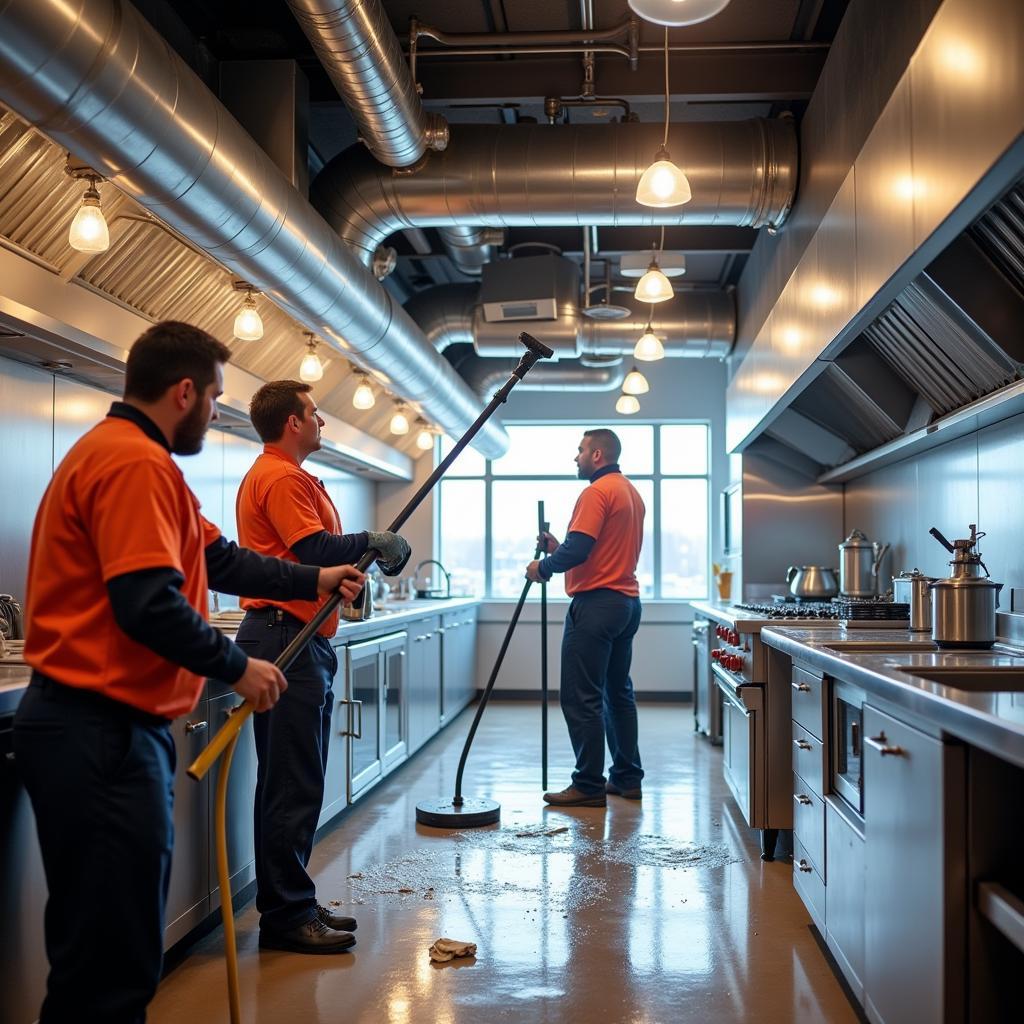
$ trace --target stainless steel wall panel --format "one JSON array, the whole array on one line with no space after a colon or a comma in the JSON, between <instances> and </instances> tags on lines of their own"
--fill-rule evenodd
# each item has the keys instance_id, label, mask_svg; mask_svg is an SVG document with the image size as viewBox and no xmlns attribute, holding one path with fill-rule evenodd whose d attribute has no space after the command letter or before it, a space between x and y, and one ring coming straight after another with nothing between
<instances>
[{"instance_id":1,"label":"stainless steel wall panel","mask_svg":"<svg viewBox=\"0 0 1024 1024\"><path fill-rule=\"evenodd\" d=\"M1024 92L1024 5L1018 0L947 0L941 6L911 64L912 125L914 173L914 244L921 245L1024 129L1024 106L1018 100Z\"/></svg>"},{"instance_id":2,"label":"stainless steel wall panel","mask_svg":"<svg viewBox=\"0 0 1024 1024\"><path fill-rule=\"evenodd\" d=\"M947 576L950 556L927 532L933 525L949 538L969 535L968 523L978 523L981 530L986 528L979 520L978 461L978 435L969 435L919 456L916 523L910 550L917 551L920 562L919 568L929 576Z\"/></svg>"},{"instance_id":3,"label":"stainless steel wall panel","mask_svg":"<svg viewBox=\"0 0 1024 1024\"><path fill-rule=\"evenodd\" d=\"M106 415L115 396L67 379L57 377L54 382L54 402L52 427L54 468L59 464L76 441L94 425Z\"/></svg>"},{"instance_id":4,"label":"stainless steel wall panel","mask_svg":"<svg viewBox=\"0 0 1024 1024\"><path fill-rule=\"evenodd\" d=\"M1024 414L1010 419L981 431L978 436L978 525L987 535L980 546L993 578L1006 584L1000 598L1000 610L1010 611L1009 587L1024 587L1024 544L1022 540L1022 513L1024 509L1024 475L1020 472L1024 462Z\"/></svg>"},{"instance_id":5,"label":"stainless steel wall panel","mask_svg":"<svg viewBox=\"0 0 1024 1024\"><path fill-rule=\"evenodd\" d=\"M822 221L816 237L818 244L818 279L815 299L820 311L821 339L827 343L847 324L859 307L856 256L856 213L855 172L852 167Z\"/></svg>"},{"instance_id":6,"label":"stainless steel wall panel","mask_svg":"<svg viewBox=\"0 0 1024 1024\"><path fill-rule=\"evenodd\" d=\"M53 378L51 374L0 358L0 464L5 469L0 489L0 592L13 594L24 607L30 538L36 510L52 475L53 403Z\"/></svg>"},{"instance_id":7,"label":"stainless steel wall panel","mask_svg":"<svg viewBox=\"0 0 1024 1024\"><path fill-rule=\"evenodd\" d=\"M844 536L854 529L861 529L871 540L890 543L892 547L885 568L890 576L902 569L917 567L924 553L924 542L917 534L917 487L918 474L916 460L907 460L846 484L844 498ZM887 588L889 584L888 577L883 577ZM925 540L935 543L926 535Z\"/></svg>"},{"instance_id":8,"label":"stainless steel wall panel","mask_svg":"<svg viewBox=\"0 0 1024 1024\"><path fill-rule=\"evenodd\" d=\"M859 309L871 299L881 286L902 264L914 247L914 192L910 126L911 120L910 75L902 77L855 161L857 299L855 309Z\"/></svg>"}]
</instances>

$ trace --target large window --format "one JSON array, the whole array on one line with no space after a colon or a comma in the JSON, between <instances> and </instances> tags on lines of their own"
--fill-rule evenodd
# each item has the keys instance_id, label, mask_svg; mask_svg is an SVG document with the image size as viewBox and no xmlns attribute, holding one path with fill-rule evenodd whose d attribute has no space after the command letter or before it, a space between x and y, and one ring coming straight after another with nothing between
<instances>
[{"instance_id":1,"label":"large window","mask_svg":"<svg viewBox=\"0 0 1024 1024\"><path fill-rule=\"evenodd\" d=\"M534 553L540 500L552 533L562 540L576 500L586 483L577 478L574 460L586 424L509 424L510 448L500 460L488 461L471 449L464 450L439 485L439 558L453 574L453 589L494 598L517 598L524 583L523 569ZM708 595L709 533L709 429L706 423L668 424L631 424L614 427L623 447L620 465L640 493L647 509L643 547L637 573L643 598L698 599ZM564 597L564 575L556 573L548 587L549 597ZM442 457L452 449L447 438L442 440ZM539 598L539 587L531 595Z\"/></svg>"}]
</instances>

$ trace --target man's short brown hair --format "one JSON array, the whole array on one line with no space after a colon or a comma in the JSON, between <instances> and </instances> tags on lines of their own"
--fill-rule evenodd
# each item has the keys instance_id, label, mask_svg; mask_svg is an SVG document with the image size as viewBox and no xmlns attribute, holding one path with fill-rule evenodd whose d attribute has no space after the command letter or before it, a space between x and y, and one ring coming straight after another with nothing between
<instances>
[{"instance_id":1,"label":"man's short brown hair","mask_svg":"<svg viewBox=\"0 0 1024 1024\"><path fill-rule=\"evenodd\" d=\"M621 454L621 443L618 437L612 430L605 428L599 428L585 431L583 436L591 438L591 450L598 449L603 452L607 463L617 463Z\"/></svg>"},{"instance_id":2,"label":"man's short brown hair","mask_svg":"<svg viewBox=\"0 0 1024 1024\"><path fill-rule=\"evenodd\" d=\"M250 417L254 427L264 443L271 443L281 439L289 417L293 415L302 420L305 414L305 406L299 395L313 390L310 384L293 380L279 380L266 383L257 390L250 403Z\"/></svg>"},{"instance_id":3,"label":"man's short brown hair","mask_svg":"<svg viewBox=\"0 0 1024 1024\"><path fill-rule=\"evenodd\" d=\"M137 339L130 350L126 366L124 397L146 402L158 401L169 388L186 379L190 379L201 394L215 380L217 364L227 363L231 356L230 348L200 328L179 321L163 321L152 326Z\"/></svg>"}]
</instances>

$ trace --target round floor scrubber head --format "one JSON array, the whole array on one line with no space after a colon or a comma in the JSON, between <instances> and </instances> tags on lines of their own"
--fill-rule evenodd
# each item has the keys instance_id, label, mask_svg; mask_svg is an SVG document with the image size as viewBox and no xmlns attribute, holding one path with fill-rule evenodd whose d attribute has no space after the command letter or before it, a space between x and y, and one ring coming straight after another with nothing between
<instances>
[{"instance_id":1,"label":"round floor scrubber head","mask_svg":"<svg viewBox=\"0 0 1024 1024\"><path fill-rule=\"evenodd\" d=\"M458 830L466 828L473 828L498 823L500 818L500 804L493 800L481 798L464 798L462 806L455 806L451 799L430 801L417 804L416 811L416 823L432 827Z\"/></svg>"}]
</instances>

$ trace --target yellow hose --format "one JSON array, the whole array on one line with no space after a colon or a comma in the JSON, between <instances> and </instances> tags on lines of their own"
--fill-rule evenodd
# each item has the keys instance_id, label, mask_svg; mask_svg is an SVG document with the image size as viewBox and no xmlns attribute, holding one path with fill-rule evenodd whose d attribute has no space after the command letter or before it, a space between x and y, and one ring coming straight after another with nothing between
<instances>
[{"instance_id":1,"label":"yellow hose","mask_svg":"<svg viewBox=\"0 0 1024 1024\"><path fill-rule=\"evenodd\" d=\"M224 933L230 1018L231 1024L240 1024L240 1007L235 927L230 882L226 832L226 807L229 775L233 756L240 733L236 730L231 735L223 754L223 760L218 777L215 798L215 837L217 865ZM238 716L244 721L246 716Z\"/></svg>"}]
</instances>

